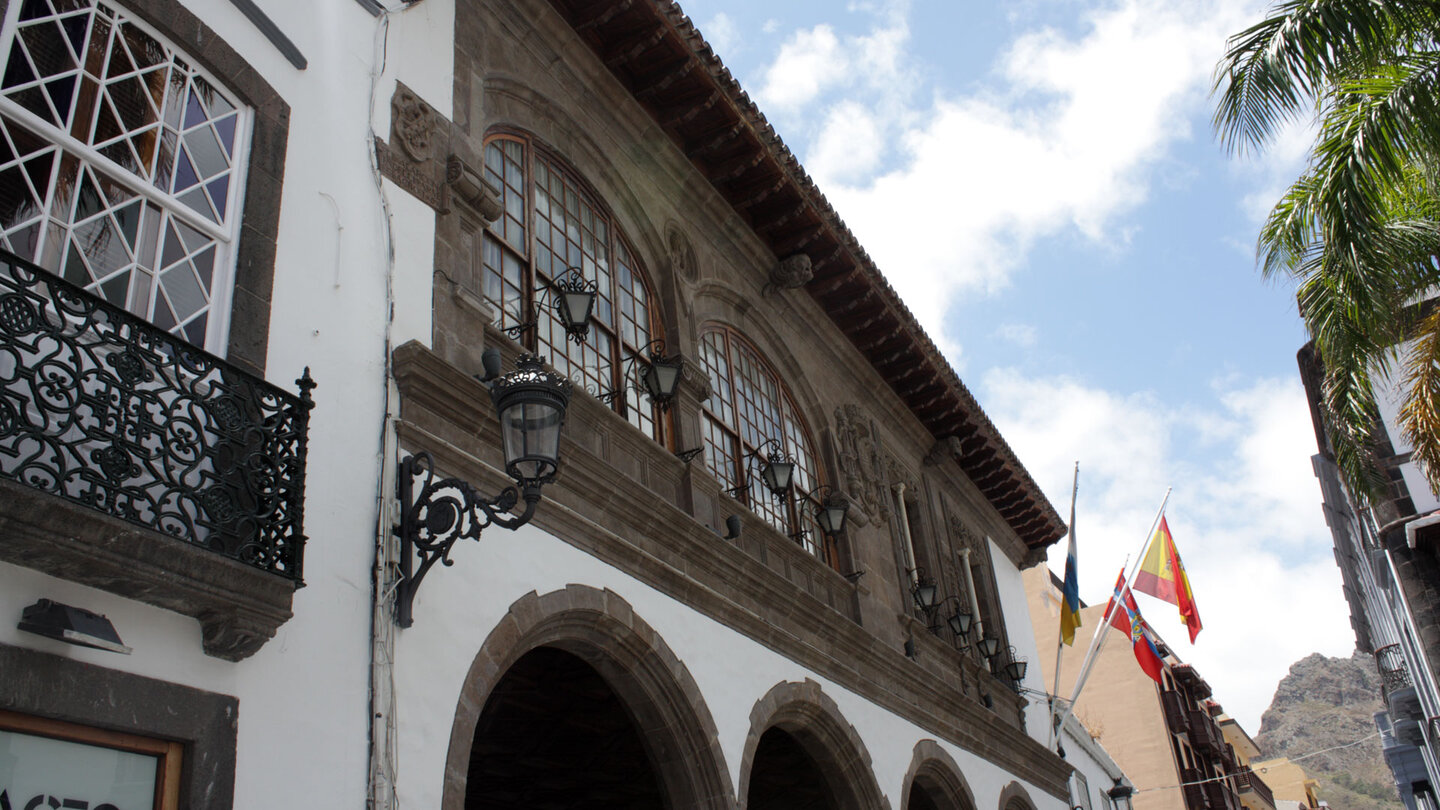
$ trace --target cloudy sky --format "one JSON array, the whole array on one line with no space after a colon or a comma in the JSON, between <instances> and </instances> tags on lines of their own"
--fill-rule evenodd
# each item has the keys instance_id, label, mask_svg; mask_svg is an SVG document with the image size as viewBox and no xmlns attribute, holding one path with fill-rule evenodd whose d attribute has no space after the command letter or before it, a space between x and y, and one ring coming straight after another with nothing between
<instances>
[{"instance_id":1,"label":"cloudy sky","mask_svg":"<svg viewBox=\"0 0 1440 810\"><path fill-rule=\"evenodd\" d=\"M960 373L1062 515L1069 509L1072 464L1081 464L1078 527L1082 599L1104 600L1127 554L1136 554L1167 487L1174 487L1166 514L1193 583L1205 630L1191 647L1172 606L1142 597L1142 610L1184 659L1198 665L1222 703L1253 735L1278 681L1293 662L1313 652L1347 657L1355 647L1309 460L1316 448L1294 358L1305 337L1289 285L1263 282L1254 268L1254 239L1260 219L1300 167L1308 137L1302 124L1257 160L1232 159L1217 145L1209 126L1211 75L1226 38L1259 18L1266 4L1245 0L1027 0L1003 3L944 0L684 0L683 6L785 139ZM1063 569L1063 548L1056 546L1050 565Z\"/></svg>"}]
</instances>

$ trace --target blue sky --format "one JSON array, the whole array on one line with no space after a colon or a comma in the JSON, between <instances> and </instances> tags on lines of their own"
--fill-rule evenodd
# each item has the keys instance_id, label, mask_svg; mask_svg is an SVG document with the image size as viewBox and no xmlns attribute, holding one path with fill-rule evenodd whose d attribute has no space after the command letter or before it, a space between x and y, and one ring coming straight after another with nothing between
<instances>
[{"instance_id":1,"label":"blue sky","mask_svg":"<svg viewBox=\"0 0 1440 810\"><path fill-rule=\"evenodd\" d=\"M1081 462L1079 526L1082 598L1101 601L1127 554L1136 554L1167 486L1174 486L1167 515L1190 574L1206 629L1190 647L1172 607L1152 600L1141 603L1152 623L1208 678L1221 702L1253 735L1277 683L1293 662L1312 652L1348 656L1354 645L1309 460L1316 448L1294 361L1304 336L1289 283L1263 281L1254 268L1253 238L1264 213L1302 166L1309 128L1299 122L1259 159L1230 158L1211 136L1209 87L1225 38L1258 19L1266 6L1249 0L1032 0L1007 4L945 1L685 0L683 6L913 309L1062 514L1068 511L1071 465Z\"/></svg>"}]
</instances>

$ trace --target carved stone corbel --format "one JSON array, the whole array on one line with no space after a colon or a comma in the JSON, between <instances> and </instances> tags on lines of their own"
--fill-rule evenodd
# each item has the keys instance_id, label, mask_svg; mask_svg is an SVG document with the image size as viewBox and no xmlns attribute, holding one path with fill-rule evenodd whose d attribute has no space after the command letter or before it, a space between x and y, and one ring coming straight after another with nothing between
<instances>
[{"instance_id":1,"label":"carved stone corbel","mask_svg":"<svg viewBox=\"0 0 1440 810\"><path fill-rule=\"evenodd\" d=\"M813 277L813 270L812 261L809 255L805 253L797 253L780 260L772 270L770 276L770 284L779 289L795 289L805 286Z\"/></svg>"},{"instance_id":2,"label":"carved stone corbel","mask_svg":"<svg viewBox=\"0 0 1440 810\"><path fill-rule=\"evenodd\" d=\"M947 458L953 458L959 455L960 449L960 442L958 438L953 436L947 436L937 440L924 458L923 463L927 466L934 466L940 464Z\"/></svg>"},{"instance_id":3,"label":"carved stone corbel","mask_svg":"<svg viewBox=\"0 0 1440 810\"><path fill-rule=\"evenodd\" d=\"M484 180L483 176L457 155L451 154L447 160L445 179L447 198L459 201L477 213L489 224L498 220L503 212L503 204L498 190Z\"/></svg>"}]
</instances>

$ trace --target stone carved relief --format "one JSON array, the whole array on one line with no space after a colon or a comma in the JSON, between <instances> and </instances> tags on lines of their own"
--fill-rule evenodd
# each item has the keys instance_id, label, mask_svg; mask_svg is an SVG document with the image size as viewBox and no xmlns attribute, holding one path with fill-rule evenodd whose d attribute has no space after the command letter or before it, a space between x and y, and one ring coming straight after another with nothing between
<instances>
[{"instance_id":1,"label":"stone carved relief","mask_svg":"<svg viewBox=\"0 0 1440 810\"><path fill-rule=\"evenodd\" d=\"M695 252L687 236L678 224L672 221L666 225L666 243L672 270L675 275L692 284L698 280L699 276L698 264Z\"/></svg>"},{"instance_id":2,"label":"stone carved relief","mask_svg":"<svg viewBox=\"0 0 1440 810\"><path fill-rule=\"evenodd\" d=\"M851 404L838 407L835 412L840 471L844 479L844 488L854 503L872 518L881 520L889 518L891 500L886 481L886 469L874 423L865 414L859 406Z\"/></svg>"},{"instance_id":3,"label":"stone carved relief","mask_svg":"<svg viewBox=\"0 0 1440 810\"><path fill-rule=\"evenodd\" d=\"M780 260L771 272L770 283L779 289L793 289L805 286L813 277L813 268L810 256L804 253L797 253Z\"/></svg>"},{"instance_id":4,"label":"stone carved relief","mask_svg":"<svg viewBox=\"0 0 1440 810\"><path fill-rule=\"evenodd\" d=\"M430 158L433 138L437 125L436 117L425 102L403 85L398 85L391 101L392 115L392 138L410 159L420 163Z\"/></svg>"}]
</instances>

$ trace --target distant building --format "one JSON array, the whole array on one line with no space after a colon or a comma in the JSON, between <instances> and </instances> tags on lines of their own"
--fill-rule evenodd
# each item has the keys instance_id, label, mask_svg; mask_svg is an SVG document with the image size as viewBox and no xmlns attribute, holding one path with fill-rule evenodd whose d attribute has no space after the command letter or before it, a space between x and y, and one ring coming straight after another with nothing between
<instances>
[{"instance_id":1,"label":"distant building","mask_svg":"<svg viewBox=\"0 0 1440 810\"><path fill-rule=\"evenodd\" d=\"M1253 764L1260 756L1260 750L1252 738L1235 719L1227 714L1221 713L1215 717L1223 737L1237 763L1240 772L1236 782L1242 806L1247 810L1276 810L1275 798L1270 785L1266 780L1253 772Z\"/></svg>"},{"instance_id":2,"label":"distant building","mask_svg":"<svg viewBox=\"0 0 1440 810\"><path fill-rule=\"evenodd\" d=\"M1302 767L1289 759L1281 757L1252 763L1255 771L1263 774L1266 781L1273 789L1276 799L1277 810L1284 807L1286 802L1295 802L1300 809L1317 810L1325 803L1319 798L1317 781L1309 776Z\"/></svg>"},{"instance_id":3,"label":"distant building","mask_svg":"<svg viewBox=\"0 0 1440 810\"><path fill-rule=\"evenodd\" d=\"M1107 626L1108 639L1096 658L1091 674L1073 712L1118 763L1137 790L1133 798L1134 810L1271 810L1259 802L1255 784L1261 780L1244 769L1212 713L1220 709L1211 699L1211 688L1191 665L1182 663L1160 642L1164 659L1163 686L1155 683L1138 665L1127 634ZM1045 567L1038 567L1023 574L1045 684L1052 689L1055 681L1055 650L1059 630L1055 612L1060 600L1060 582ZM1082 606L1082 628L1073 647L1063 648L1058 695L1069 697L1093 633L1104 617L1105 605ZM1251 797L1251 804L1242 802L1242 787Z\"/></svg>"},{"instance_id":4,"label":"distant building","mask_svg":"<svg viewBox=\"0 0 1440 810\"><path fill-rule=\"evenodd\" d=\"M1297 359L1310 406L1319 452L1311 458L1321 488L1325 518L1330 528L1358 650L1374 654L1386 710L1375 717L1399 796L1410 810L1435 807L1435 786L1440 783L1440 759L1436 751L1440 698L1435 674L1440 668L1440 565L1435 553L1440 541L1440 501L1410 457L1410 448L1398 426L1398 390L1394 382L1384 383L1377 393L1382 418L1375 431L1374 444L1391 482L1388 495L1365 506L1342 483L1320 407L1324 369L1312 343L1304 346Z\"/></svg>"}]
</instances>

